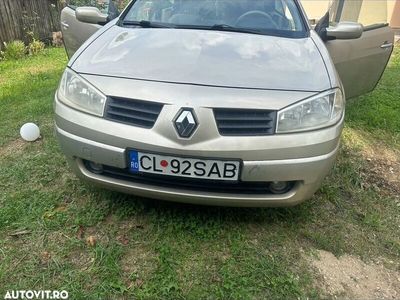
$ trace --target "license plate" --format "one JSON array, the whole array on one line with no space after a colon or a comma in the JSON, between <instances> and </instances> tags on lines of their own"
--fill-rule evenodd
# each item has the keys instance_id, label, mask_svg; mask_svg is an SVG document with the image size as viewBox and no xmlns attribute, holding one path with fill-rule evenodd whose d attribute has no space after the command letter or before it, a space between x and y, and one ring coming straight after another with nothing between
<instances>
[{"instance_id":1,"label":"license plate","mask_svg":"<svg viewBox=\"0 0 400 300\"><path fill-rule=\"evenodd\" d=\"M130 151L129 154L130 163L129 167L131 173L147 173L182 177L215 180L237 181L239 177L240 167L240 161L228 161L205 159L187 158L163 155L144 153L137 151Z\"/></svg>"}]
</instances>

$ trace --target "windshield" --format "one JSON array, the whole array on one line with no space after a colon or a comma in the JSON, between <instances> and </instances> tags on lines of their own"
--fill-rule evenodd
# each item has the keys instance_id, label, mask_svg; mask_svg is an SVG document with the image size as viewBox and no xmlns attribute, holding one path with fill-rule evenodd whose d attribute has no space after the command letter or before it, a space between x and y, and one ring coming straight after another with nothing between
<instances>
[{"instance_id":1,"label":"windshield","mask_svg":"<svg viewBox=\"0 0 400 300\"><path fill-rule=\"evenodd\" d=\"M121 23L126 26L143 25L144 21L150 28L152 23L158 27L165 27L240 31L248 30L248 32L264 34L280 35L291 37L305 37L306 31L301 14L294 0L137 0L130 7Z\"/></svg>"}]
</instances>

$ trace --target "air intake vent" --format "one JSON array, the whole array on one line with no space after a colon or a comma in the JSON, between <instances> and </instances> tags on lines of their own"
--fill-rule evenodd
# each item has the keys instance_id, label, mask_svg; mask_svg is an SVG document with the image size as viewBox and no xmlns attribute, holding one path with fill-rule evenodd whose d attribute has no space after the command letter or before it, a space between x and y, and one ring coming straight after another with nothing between
<instances>
[{"instance_id":1,"label":"air intake vent","mask_svg":"<svg viewBox=\"0 0 400 300\"><path fill-rule=\"evenodd\" d=\"M229 193L246 194L258 194L262 195L273 194L271 190L271 182L244 182L240 181L235 183L208 180L179 177L179 181L173 176L156 175L144 173L142 174L131 174L128 169L121 169L114 167L104 166L100 173L96 168L95 170L89 161L83 161L87 170L97 175L104 176L108 178L123 180L129 182L149 185L159 187L205 192ZM287 193L294 188L296 182L288 182L287 188L283 190L281 194Z\"/></svg>"},{"instance_id":2,"label":"air intake vent","mask_svg":"<svg viewBox=\"0 0 400 300\"><path fill-rule=\"evenodd\" d=\"M219 132L221 135L228 136L252 136L271 135L275 133L277 113L276 111L264 110L240 109L221 109L214 109L214 113Z\"/></svg>"},{"instance_id":3,"label":"air intake vent","mask_svg":"<svg viewBox=\"0 0 400 300\"><path fill-rule=\"evenodd\" d=\"M109 97L107 101L105 116L106 119L118 122L141 127L148 128L152 128L154 125L162 109L163 105L159 103L149 102L138 100L122 98Z\"/></svg>"}]
</instances>

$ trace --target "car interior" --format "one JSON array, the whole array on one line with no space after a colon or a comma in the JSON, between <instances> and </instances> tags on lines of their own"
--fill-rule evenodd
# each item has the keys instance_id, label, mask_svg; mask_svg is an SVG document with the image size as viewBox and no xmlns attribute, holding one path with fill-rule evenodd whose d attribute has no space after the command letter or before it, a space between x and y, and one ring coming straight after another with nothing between
<instances>
[{"instance_id":1,"label":"car interior","mask_svg":"<svg viewBox=\"0 0 400 300\"><path fill-rule=\"evenodd\" d=\"M293 0L237 0L233 1L227 0L174 0L176 1L164 0L142 1L138 0L125 19L138 21L142 20L180 25L187 25L210 26L217 24L222 24L242 28L249 28L294 31L301 31L303 28L299 12Z\"/></svg>"}]
</instances>

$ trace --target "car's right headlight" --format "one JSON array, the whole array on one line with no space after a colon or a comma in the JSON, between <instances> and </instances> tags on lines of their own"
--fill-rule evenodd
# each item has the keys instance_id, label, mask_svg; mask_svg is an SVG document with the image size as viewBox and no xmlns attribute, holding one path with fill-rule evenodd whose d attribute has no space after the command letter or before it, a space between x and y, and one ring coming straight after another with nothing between
<instances>
[{"instance_id":1,"label":"car's right headlight","mask_svg":"<svg viewBox=\"0 0 400 300\"><path fill-rule=\"evenodd\" d=\"M344 112L345 104L343 92L338 88L332 90L325 92L304 100L288 107L278 112L277 128L276 133L282 133L297 132L314 130L334 125L342 118Z\"/></svg>"},{"instance_id":2,"label":"car's right headlight","mask_svg":"<svg viewBox=\"0 0 400 300\"><path fill-rule=\"evenodd\" d=\"M82 111L99 116L103 116L104 108L106 101L107 97L100 91L79 75L73 71L71 69L67 68L64 73L58 90L58 96L59 100L65 104L78 110Z\"/></svg>"}]
</instances>

